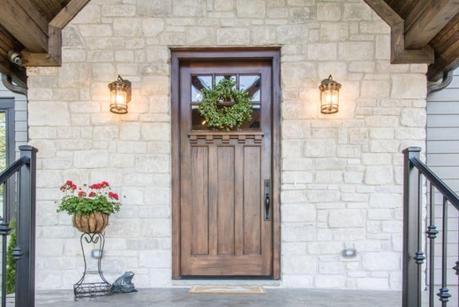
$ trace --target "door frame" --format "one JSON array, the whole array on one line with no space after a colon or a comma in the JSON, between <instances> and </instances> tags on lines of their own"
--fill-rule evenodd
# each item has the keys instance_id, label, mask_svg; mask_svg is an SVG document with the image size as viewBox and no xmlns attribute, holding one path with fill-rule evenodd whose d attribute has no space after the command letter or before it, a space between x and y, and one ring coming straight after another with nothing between
<instances>
[{"instance_id":1,"label":"door frame","mask_svg":"<svg viewBox=\"0 0 459 307\"><path fill-rule=\"evenodd\" d=\"M180 97L179 93L180 89L180 65L181 61L197 60L269 60L272 64L272 177L273 225L273 258L272 279L280 279L281 273L280 258L281 250L280 187L281 161L280 116L281 112L280 99L281 92L280 83L280 47L275 47L271 48L171 48L171 134L172 156L171 162L172 168L171 176L172 186L172 279L181 279L180 253L181 239L180 178Z\"/></svg>"}]
</instances>

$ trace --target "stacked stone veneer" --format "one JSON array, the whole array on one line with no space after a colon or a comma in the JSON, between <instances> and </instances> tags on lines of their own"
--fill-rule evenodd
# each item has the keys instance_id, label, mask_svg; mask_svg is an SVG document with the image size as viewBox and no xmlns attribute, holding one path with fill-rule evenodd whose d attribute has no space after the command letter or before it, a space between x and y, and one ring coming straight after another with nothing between
<instances>
[{"instance_id":1,"label":"stacked stone veneer","mask_svg":"<svg viewBox=\"0 0 459 307\"><path fill-rule=\"evenodd\" d=\"M77 235L68 216L55 213L59 185L68 177L82 183L106 179L126 196L122 212L112 217L108 232L104 270L110 279L128 269L136 272L136 285L140 287L171 286L171 154L170 47L211 46L281 46L282 106L282 286L294 287L399 289L401 280L402 149L409 145L425 145L425 100L426 92L425 65L393 65L389 63L390 49L389 28L363 1L265 0L92 0L63 31L63 63L61 68L29 68L29 118L31 143L39 148L38 174L37 288L68 288L78 279L82 265ZM127 115L116 115L109 113L107 84L115 79L117 73L133 82L133 99ZM342 84L340 113L328 116L320 115L318 83L330 73ZM340 254L344 247L356 247L357 258L345 259Z\"/></svg>"}]
</instances>

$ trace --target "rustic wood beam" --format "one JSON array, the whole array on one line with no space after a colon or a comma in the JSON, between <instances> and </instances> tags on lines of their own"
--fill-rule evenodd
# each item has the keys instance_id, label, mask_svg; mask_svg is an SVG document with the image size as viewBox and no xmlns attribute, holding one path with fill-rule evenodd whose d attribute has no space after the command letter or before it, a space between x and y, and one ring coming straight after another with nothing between
<instances>
[{"instance_id":1,"label":"rustic wood beam","mask_svg":"<svg viewBox=\"0 0 459 307\"><path fill-rule=\"evenodd\" d=\"M459 66L459 39L450 44L442 53L437 55L435 59L435 63L429 66L427 74L429 81L435 81L441 78L444 72L451 70Z\"/></svg>"},{"instance_id":2,"label":"rustic wood beam","mask_svg":"<svg viewBox=\"0 0 459 307\"><path fill-rule=\"evenodd\" d=\"M48 29L48 18L41 13L36 7L34 3L30 0L23 0L17 1L18 0L14 1L18 4L37 25L41 30L43 33L47 33Z\"/></svg>"},{"instance_id":3,"label":"rustic wood beam","mask_svg":"<svg viewBox=\"0 0 459 307\"><path fill-rule=\"evenodd\" d=\"M50 22L49 24L50 26L62 29L83 9L90 0L71 0Z\"/></svg>"},{"instance_id":4,"label":"rustic wood beam","mask_svg":"<svg viewBox=\"0 0 459 307\"><path fill-rule=\"evenodd\" d=\"M434 52L432 48L428 46L418 50L409 50L405 49L404 20L383 0L364 0L391 28L391 63L395 64L418 63L433 63L434 59Z\"/></svg>"},{"instance_id":5,"label":"rustic wood beam","mask_svg":"<svg viewBox=\"0 0 459 307\"><path fill-rule=\"evenodd\" d=\"M39 25L32 19L18 2L13 0L3 0L0 11L0 22L4 28L16 38L24 47L33 52L47 52L48 44L48 37L46 32L43 32Z\"/></svg>"},{"instance_id":6,"label":"rustic wood beam","mask_svg":"<svg viewBox=\"0 0 459 307\"><path fill-rule=\"evenodd\" d=\"M72 0L49 22L48 29L48 53L34 53L27 50L22 52L23 61L25 66L61 66L62 34L62 30L80 11L90 0Z\"/></svg>"},{"instance_id":7,"label":"rustic wood beam","mask_svg":"<svg viewBox=\"0 0 459 307\"><path fill-rule=\"evenodd\" d=\"M405 20L405 48L410 49L417 49L425 47L443 28L459 11L459 0L429 0L427 1L419 1Z\"/></svg>"}]
</instances>

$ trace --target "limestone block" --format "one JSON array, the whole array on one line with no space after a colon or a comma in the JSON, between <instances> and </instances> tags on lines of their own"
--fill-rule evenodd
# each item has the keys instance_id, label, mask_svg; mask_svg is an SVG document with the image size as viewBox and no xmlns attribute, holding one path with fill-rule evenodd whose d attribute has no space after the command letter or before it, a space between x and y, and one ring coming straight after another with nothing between
<instances>
[{"instance_id":1,"label":"limestone block","mask_svg":"<svg viewBox=\"0 0 459 307\"><path fill-rule=\"evenodd\" d=\"M123 4L111 4L109 5L103 5L102 8L102 16L105 17L119 17L134 16L136 13L136 7L135 5Z\"/></svg>"},{"instance_id":2,"label":"limestone block","mask_svg":"<svg viewBox=\"0 0 459 307\"><path fill-rule=\"evenodd\" d=\"M311 44L308 44L308 59L313 60L335 60L337 56L337 47L336 43L315 43Z\"/></svg>"},{"instance_id":3,"label":"limestone block","mask_svg":"<svg viewBox=\"0 0 459 307\"><path fill-rule=\"evenodd\" d=\"M362 255L362 259L363 267L366 269L374 271L382 271L393 270L395 271L400 269L400 258L401 258L399 253L389 252L380 251L375 253L366 253Z\"/></svg>"},{"instance_id":4,"label":"limestone block","mask_svg":"<svg viewBox=\"0 0 459 307\"><path fill-rule=\"evenodd\" d=\"M244 28L219 28L221 29L217 29L217 44L222 45L248 45L250 41L250 32L248 29Z\"/></svg>"},{"instance_id":5,"label":"limestone block","mask_svg":"<svg viewBox=\"0 0 459 307\"><path fill-rule=\"evenodd\" d=\"M143 123L141 129L141 134L143 139L146 140L169 140L170 138L170 125L166 123Z\"/></svg>"},{"instance_id":6,"label":"limestone block","mask_svg":"<svg viewBox=\"0 0 459 307\"><path fill-rule=\"evenodd\" d=\"M172 11L172 0L137 0L137 9L136 11L138 15L143 16L164 16L169 15Z\"/></svg>"},{"instance_id":7,"label":"limestone block","mask_svg":"<svg viewBox=\"0 0 459 307\"><path fill-rule=\"evenodd\" d=\"M284 172L282 176L282 182L285 183L291 183L295 185L298 184L306 183L310 183L313 181L313 177L312 173L308 172L304 172L296 171L294 172Z\"/></svg>"},{"instance_id":8,"label":"limestone block","mask_svg":"<svg viewBox=\"0 0 459 307\"><path fill-rule=\"evenodd\" d=\"M364 216L361 210L357 209L344 209L342 210L334 210L330 211L328 223L330 228L343 228L364 227Z\"/></svg>"},{"instance_id":9,"label":"limestone block","mask_svg":"<svg viewBox=\"0 0 459 307\"><path fill-rule=\"evenodd\" d=\"M320 25L320 40L325 41L341 41L347 39L349 35L348 24L344 23L330 23L322 22Z\"/></svg>"},{"instance_id":10,"label":"limestone block","mask_svg":"<svg viewBox=\"0 0 459 307\"><path fill-rule=\"evenodd\" d=\"M140 124L138 123L123 123L120 127L120 139L123 140L139 140L140 138Z\"/></svg>"},{"instance_id":11,"label":"limestone block","mask_svg":"<svg viewBox=\"0 0 459 307\"><path fill-rule=\"evenodd\" d=\"M317 270L317 259L314 257L303 255L297 255L294 257L289 257L283 261L283 271L287 274L314 274Z\"/></svg>"},{"instance_id":12,"label":"limestone block","mask_svg":"<svg viewBox=\"0 0 459 307\"><path fill-rule=\"evenodd\" d=\"M401 194L389 193L372 193L370 196L370 201L369 203L370 207L377 208L400 208L402 205L402 196Z\"/></svg>"},{"instance_id":13,"label":"limestone block","mask_svg":"<svg viewBox=\"0 0 459 307\"><path fill-rule=\"evenodd\" d=\"M417 108L406 108L402 110L400 119L403 126L414 127L421 127L419 128L425 127L426 123L426 117L427 119L426 111L425 109Z\"/></svg>"},{"instance_id":14,"label":"limestone block","mask_svg":"<svg viewBox=\"0 0 459 307\"><path fill-rule=\"evenodd\" d=\"M236 4L237 14L240 17L262 18L265 16L265 1L263 0L253 0L249 1L243 0L237 0Z\"/></svg>"},{"instance_id":15,"label":"limestone block","mask_svg":"<svg viewBox=\"0 0 459 307\"><path fill-rule=\"evenodd\" d=\"M316 211L313 207L306 204L290 204L288 205L282 206L282 222L311 222L315 221L316 217Z\"/></svg>"},{"instance_id":16,"label":"limestone block","mask_svg":"<svg viewBox=\"0 0 459 307\"><path fill-rule=\"evenodd\" d=\"M336 141L332 139L318 139L316 140L312 139L305 142L304 143L304 155L307 157L331 157L335 156L336 152Z\"/></svg>"},{"instance_id":17,"label":"limestone block","mask_svg":"<svg viewBox=\"0 0 459 307\"><path fill-rule=\"evenodd\" d=\"M357 60L366 61L374 59L374 47L373 43L369 42L343 42L339 44L339 58L345 60Z\"/></svg>"},{"instance_id":18,"label":"limestone block","mask_svg":"<svg viewBox=\"0 0 459 307\"><path fill-rule=\"evenodd\" d=\"M74 151L74 163L75 167L80 168L94 168L107 167L109 162L108 155L107 151L87 150L81 151Z\"/></svg>"},{"instance_id":19,"label":"limestone block","mask_svg":"<svg viewBox=\"0 0 459 307\"><path fill-rule=\"evenodd\" d=\"M336 3L318 3L317 8L317 20L322 21L337 21L341 19L341 16L342 10L340 5Z\"/></svg>"},{"instance_id":20,"label":"limestone block","mask_svg":"<svg viewBox=\"0 0 459 307\"><path fill-rule=\"evenodd\" d=\"M392 167L376 166L368 166L365 173L365 183L370 184L389 184L393 183L394 178L393 177L393 172Z\"/></svg>"},{"instance_id":21,"label":"limestone block","mask_svg":"<svg viewBox=\"0 0 459 307\"><path fill-rule=\"evenodd\" d=\"M113 32L115 36L139 36L143 33L142 20L141 20L137 18L115 18L113 21Z\"/></svg>"},{"instance_id":22,"label":"limestone block","mask_svg":"<svg viewBox=\"0 0 459 307\"><path fill-rule=\"evenodd\" d=\"M107 37L112 35L112 29L110 25L106 24L83 24L78 26L78 28L82 36L87 37Z\"/></svg>"},{"instance_id":23,"label":"limestone block","mask_svg":"<svg viewBox=\"0 0 459 307\"><path fill-rule=\"evenodd\" d=\"M214 9L217 11L232 11L234 8L234 0L215 0L214 3Z\"/></svg>"},{"instance_id":24,"label":"limestone block","mask_svg":"<svg viewBox=\"0 0 459 307\"><path fill-rule=\"evenodd\" d=\"M67 104L66 103L50 101L37 101L29 103L29 125L34 126L68 126L70 123L70 116ZM52 110L52 112L49 111Z\"/></svg>"},{"instance_id":25,"label":"limestone block","mask_svg":"<svg viewBox=\"0 0 459 307\"><path fill-rule=\"evenodd\" d=\"M282 240L286 242L306 242L314 240L315 236L316 228L313 224L295 223L287 223L282 225L282 230L283 236Z\"/></svg>"},{"instance_id":26,"label":"limestone block","mask_svg":"<svg viewBox=\"0 0 459 307\"><path fill-rule=\"evenodd\" d=\"M344 3L343 20L353 21L352 20L360 21L365 20L371 20L372 18L372 11L369 6L367 6L364 2L360 3Z\"/></svg>"},{"instance_id":27,"label":"limestone block","mask_svg":"<svg viewBox=\"0 0 459 307\"><path fill-rule=\"evenodd\" d=\"M425 74L394 74L391 76L392 80L392 89L391 98L398 98L417 99L415 98L425 99L427 91L426 78Z\"/></svg>"},{"instance_id":28,"label":"limestone block","mask_svg":"<svg viewBox=\"0 0 459 307\"><path fill-rule=\"evenodd\" d=\"M180 1L174 1L173 4L173 14L176 16L187 16L196 17L204 15L206 4L204 0L184 0Z\"/></svg>"}]
</instances>

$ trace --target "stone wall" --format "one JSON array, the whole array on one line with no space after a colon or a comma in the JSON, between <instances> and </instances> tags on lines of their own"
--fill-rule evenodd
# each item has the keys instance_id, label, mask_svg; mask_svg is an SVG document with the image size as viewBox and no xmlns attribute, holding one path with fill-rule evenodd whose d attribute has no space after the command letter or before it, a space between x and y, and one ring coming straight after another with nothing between
<instances>
[{"instance_id":1,"label":"stone wall","mask_svg":"<svg viewBox=\"0 0 459 307\"><path fill-rule=\"evenodd\" d=\"M391 65L389 61L390 47L388 26L361 0L98 0L94 0L64 29L63 67L29 69L29 106L31 143L39 148L38 176L37 288L68 288L79 278L81 263L77 232L72 228L69 216L55 213L59 185L68 177L82 183L106 179L126 196L123 210L111 219L104 269L110 279L126 270L134 270L138 287L170 286L174 283L171 279L170 88L170 47L200 46L281 46L282 102L282 286L289 287L399 289L401 280L401 237L402 149L410 144L424 146L425 138L426 65ZM107 84L115 79L117 73L133 82L133 99L128 115L114 115L109 112ZM318 83L330 74L342 84L340 113L327 116L320 114ZM345 259L340 254L344 247L356 247L357 258Z\"/></svg>"}]
</instances>

